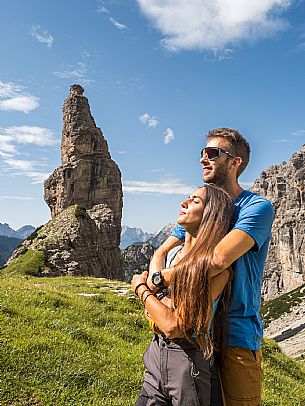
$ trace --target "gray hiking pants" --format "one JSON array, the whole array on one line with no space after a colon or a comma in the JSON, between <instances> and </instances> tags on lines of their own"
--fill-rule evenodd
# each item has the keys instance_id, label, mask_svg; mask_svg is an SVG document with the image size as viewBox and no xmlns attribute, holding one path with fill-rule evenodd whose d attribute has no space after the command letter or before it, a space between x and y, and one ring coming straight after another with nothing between
<instances>
[{"instance_id":1,"label":"gray hiking pants","mask_svg":"<svg viewBox=\"0 0 305 406\"><path fill-rule=\"evenodd\" d=\"M221 406L222 404L220 385L216 368L212 359L208 360L204 359L201 352L195 343L191 343L184 339L178 339L173 341L167 340L162 337L156 335L143 356L143 360L146 368L144 383L135 406Z\"/></svg>"}]
</instances>

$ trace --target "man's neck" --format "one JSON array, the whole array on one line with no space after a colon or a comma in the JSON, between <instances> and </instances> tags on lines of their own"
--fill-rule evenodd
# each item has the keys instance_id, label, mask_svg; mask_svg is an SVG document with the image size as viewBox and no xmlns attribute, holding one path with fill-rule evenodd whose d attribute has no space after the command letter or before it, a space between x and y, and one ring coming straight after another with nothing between
<instances>
[{"instance_id":1,"label":"man's neck","mask_svg":"<svg viewBox=\"0 0 305 406\"><path fill-rule=\"evenodd\" d=\"M241 193L242 193L244 189L237 183L239 182L234 181L226 184L222 186L223 189L232 196L235 201Z\"/></svg>"}]
</instances>

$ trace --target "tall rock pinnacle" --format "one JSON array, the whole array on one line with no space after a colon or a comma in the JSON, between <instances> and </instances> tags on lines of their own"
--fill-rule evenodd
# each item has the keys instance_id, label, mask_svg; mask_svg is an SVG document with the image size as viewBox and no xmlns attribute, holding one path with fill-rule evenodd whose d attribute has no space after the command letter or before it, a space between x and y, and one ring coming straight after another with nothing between
<instances>
[{"instance_id":1,"label":"tall rock pinnacle","mask_svg":"<svg viewBox=\"0 0 305 406\"><path fill-rule=\"evenodd\" d=\"M270 200L275 210L275 218L272 230L272 238L266 263L263 284L263 297L267 300L293 289L301 285L305 282L305 144L299 151L294 153L288 163L284 162L278 165L273 165L266 171L262 172L260 178L255 181L251 190Z\"/></svg>"},{"instance_id":2,"label":"tall rock pinnacle","mask_svg":"<svg viewBox=\"0 0 305 406\"><path fill-rule=\"evenodd\" d=\"M79 85L71 85L69 97L64 101L63 110L63 125L61 149L61 164L45 182L45 200L50 208L53 217L69 206L77 204L89 210L98 205L104 205L112 211L117 234L117 242L119 243L121 227L122 195L121 175L117 164L111 159L106 141L100 128L96 127L95 122L91 114L87 98L83 96L84 89Z\"/></svg>"},{"instance_id":3,"label":"tall rock pinnacle","mask_svg":"<svg viewBox=\"0 0 305 406\"><path fill-rule=\"evenodd\" d=\"M54 171L45 182L45 200L51 210L52 218L46 225L36 230L31 237L24 241L21 245L13 254L8 263L17 262L22 255L24 261L33 256L37 258L37 267L34 271L34 275L47 275L51 276L66 275L83 276L87 275L117 279L123 279L119 246L120 242L122 203L122 190L120 170L110 156L107 143L100 129L96 127L94 120L91 114L87 98L83 96L84 89L78 85L72 85L69 96L64 102L63 111L64 122L62 135L61 154L61 166Z\"/></svg>"}]
</instances>

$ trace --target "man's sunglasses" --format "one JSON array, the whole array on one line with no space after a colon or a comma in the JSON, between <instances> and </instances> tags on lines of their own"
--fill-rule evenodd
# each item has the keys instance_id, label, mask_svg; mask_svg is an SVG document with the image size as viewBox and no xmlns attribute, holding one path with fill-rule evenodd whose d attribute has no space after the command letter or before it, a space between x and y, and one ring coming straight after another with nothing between
<instances>
[{"instance_id":1,"label":"man's sunglasses","mask_svg":"<svg viewBox=\"0 0 305 406\"><path fill-rule=\"evenodd\" d=\"M207 155L208 160L214 160L218 159L221 155L222 153L227 155L233 158L235 158L236 157L229 152L221 148L215 147L206 147L202 149L201 154L201 158L205 155Z\"/></svg>"}]
</instances>

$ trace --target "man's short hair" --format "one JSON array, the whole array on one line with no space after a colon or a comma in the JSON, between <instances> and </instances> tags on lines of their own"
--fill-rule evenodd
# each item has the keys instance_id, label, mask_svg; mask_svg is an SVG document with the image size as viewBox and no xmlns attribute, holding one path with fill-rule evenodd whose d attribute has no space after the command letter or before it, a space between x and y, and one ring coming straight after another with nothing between
<instances>
[{"instance_id":1,"label":"man's short hair","mask_svg":"<svg viewBox=\"0 0 305 406\"><path fill-rule=\"evenodd\" d=\"M232 146L230 151L234 156L242 157L242 162L238 169L237 173L237 177L239 177L246 167L249 161L250 155L250 146L246 139L235 129L229 128L216 128L218 129L213 129L208 132L206 137L208 141L213 138L222 138L228 142Z\"/></svg>"}]
</instances>

